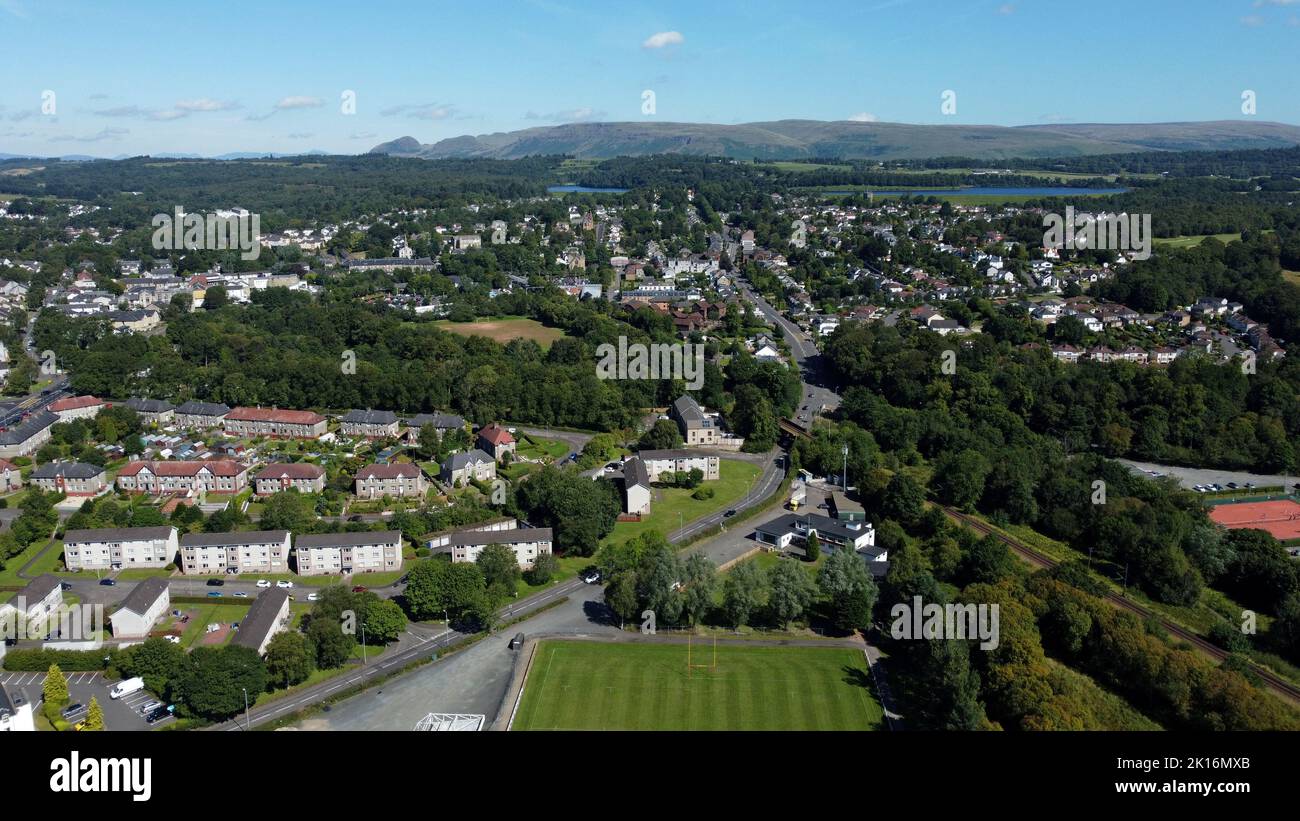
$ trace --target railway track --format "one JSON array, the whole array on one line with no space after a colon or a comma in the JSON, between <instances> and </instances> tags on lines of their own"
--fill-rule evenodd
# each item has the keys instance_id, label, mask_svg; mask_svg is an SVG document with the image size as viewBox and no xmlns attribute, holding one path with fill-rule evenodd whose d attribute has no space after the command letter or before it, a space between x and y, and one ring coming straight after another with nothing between
<instances>
[{"instance_id":1,"label":"railway track","mask_svg":"<svg viewBox=\"0 0 1300 821\"><path fill-rule=\"evenodd\" d=\"M1107 602L1118 608L1132 613L1144 619L1156 619L1164 629L1219 662L1225 660L1229 654L1221 648L1184 627L1166 620L1139 604L1119 594L1108 592L1104 597ZM1020 558L1038 567L1050 569L1056 566L1059 562L997 531L982 521L949 507L943 507L945 514L951 519L984 535L991 535L1004 543ZM1300 688L1269 670L1249 660L1254 673L1276 694L1300 705Z\"/></svg>"}]
</instances>

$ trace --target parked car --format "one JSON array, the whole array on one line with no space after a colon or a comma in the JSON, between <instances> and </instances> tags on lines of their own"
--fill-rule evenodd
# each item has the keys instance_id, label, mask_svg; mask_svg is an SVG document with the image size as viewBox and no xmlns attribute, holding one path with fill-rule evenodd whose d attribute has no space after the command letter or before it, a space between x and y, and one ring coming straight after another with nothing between
<instances>
[{"instance_id":1,"label":"parked car","mask_svg":"<svg viewBox=\"0 0 1300 821\"><path fill-rule=\"evenodd\" d=\"M75 703L70 705L62 711L62 717L66 720L70 720L84 712L88 712L88 708L83 703Z\"/></svg>"},{"instance_id":2,"label":"parked car","mask_svg":"<svg viewBox=\"0 0 1300 821\"><path fill-rule=\"evenodd\" d=\"M173 713L165 706L158 707L146 715L145 719L148 724L152 724L162 719L169 717Z\"/></svg>"},{"instance_id":3,"label":"parked car","mask_svg":"<svg viewBox=\"0 0 1300 821\"><path fill-rule=\"evenodd\" d=\"M259 579L256 583L256 587L260 589L265 588L270 588L271 586L270 581L263 579Z\"/></svg>"},{"instance_id":4,"label":"parked car","mask_svg":"<svg viewBox=\"0 0 1300 821\"><path fill-rule=\"evenodd\" d=\"M233 594L233 597L242 598L247 598L249 594L244 591L238 591Z\"/></svg>"},{"instance_id":5,"label":"parked car","mask_svg":"<svg viewBox=\"0 0 1300 821\"><path fill-rule=\"evenodd\" d=\"M165 640L169 642L169 643L178 644L181 642L181 637L173 635L165 636Z\"/></svg>"},{"instance_id":6,"label":"parked car","mask_svg":"<svg viewBox=\"0 0 1300 821\"><path fill-rule=\"evenodd\" d=\"M525 641L525 633L517 633L511 640L509 644L509 649L515 650L522 646Z\"/></svg>"},{"instance_id":7,"label":"parked car","mask_svg":"<svg viewBox=\"0 0 1300 821\"><path fill-rule=\"evenodd\" d=\"M224 586L225 583L223 579L213 578L206 582L207 586L213 587L217 587Z\"/></svg>"},{"instance_id":8,"label":"parked car","mask_svg":"<svg viewBox=\"0 0 1300 821\"><path fill-rule=\"evenodd\" d=\"M1229 482L1226 486L1230 489L1237 489L1238 487L1237 483L1233 482Z\"/></svg>"},{"instance_id":9,"label":"parked car","mask_svg":"<svg viewBox=\"0 0 1300 821\"><path fill-rule=\"evenodd\" d=\"M582 581L587 584L594 584L599 582L601 577L599 572L593 571L582 577Z\"/></svg>"},{"instance_id":10,"label":"parked car","mask_svg":"<svg viewBox=\"0 0 1300 821\"><path fill-rule=\"evenodd\" d=\"M307 597L307 601L313 602L319 600L319 595L316 593L310 593Z\"/></svg>"},{"instance_id":11,"label":"parked car","mask_svg":"<svg viewBox=\"0 0 1300 821\"><path fill-rule=\"evenodd\" d=\"M99 581L99 585L108 586L112 586L116 584L115 580L111 578L104 578Z\"/></svg>"},{"instance_id":12,"label":"parked car","mask_svg":"<svg viewBox=\"0 0 1300 821\"><path fill-rule=\"evenodd\" d=\"M113 699L118 699L130 694L143 690L145 685L144 684L143 678L137 676L119 682L111 688L109 695Z\"/></svg>"},{"instance_id":13,"label":"parked car","mask_svg":"<svg viewBox=\"0 0 1300 821\"><path fill-rule=\"evenodd\" d=\"M277 588L292 588L295 584L291 581L287 580L277 580L275 584Z\"/></svg>"},{"instance_id":14,"label":"parked car","mask_svg":"<svg viewBox=\"0 0 1300 821\"><path fill-rule=\"evenodd\" d=\"M728 509L724 514L724 518L729 518L735 516L738 512L734 509Z\"/></svg>"},{"instance_id":15,"label":"parked car","mask_svg":"<svg viewBox=\"0 0 1300 821\"><path fill-rule=\"evenodd\" d=\"M215 591L210 591L206 594L208 598L209 597L214 597L218 598L222 596L221 592Z\"/></svg>"},{"instance_id":16,"label":"parked car","mask_svg":"<svg viewBox=\"0 0 1300 821\"><path fill-rule=\"evenodd\" d=\"M363 586L357 585L352 588L350 592L356 593L360 593L367 592L367 588Z\"/></svg>"},{"instance_id":17,"label":"parked car","mask_svg":"<svg viewBox=\"0 0 1300 821\"><path fill-rule=\"evenodd\" d=\"M159 707L163 706L163 702L156 700L151 700L140 706L137 711L142 715L148 714Z\"/></svg>"}]
</instances>

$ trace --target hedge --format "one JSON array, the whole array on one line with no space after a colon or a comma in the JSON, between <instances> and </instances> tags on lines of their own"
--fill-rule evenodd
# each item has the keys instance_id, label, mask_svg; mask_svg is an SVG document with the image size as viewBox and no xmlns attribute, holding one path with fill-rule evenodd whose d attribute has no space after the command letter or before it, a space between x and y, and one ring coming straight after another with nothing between
<instances>
[{"instance_id":1,"label":"hedge","mask_svg":"<svg viewBox=\"0 0 1300 821\"><path fill-rule=\"evenodd\" d=\"M10 649L3 659L5 670L20 672L46 672L52 664L57 664L63 672L100 672L106 667L105 656L111 657L115 651L105 648L99 650L83 651L40 649Z\"/></svg>"}]
</instances>

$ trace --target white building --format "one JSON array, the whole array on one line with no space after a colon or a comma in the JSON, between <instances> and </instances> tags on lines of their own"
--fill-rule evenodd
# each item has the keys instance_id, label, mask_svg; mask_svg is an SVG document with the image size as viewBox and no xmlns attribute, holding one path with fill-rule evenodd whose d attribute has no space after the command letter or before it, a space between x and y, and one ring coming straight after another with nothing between
<instances>
[{"instance_id":1,"label":"white building","mask_svg":"<svg viewBox=\"0 0 1300 821\"><path fill-rule=\"evenodd\" d=\"M347 574L400 570L402 563L402 536L401 531L355 532L302 535L297 537L295 548L297 571L300 575Z\"/></svg>"},{"instance_id":2,"label":"white building","mask_svg":"<svg viewBox=\"0 0 1300 821\"><path fill-rule=\"evenodd\" d=\"M261 531L187 534L180 539L180 554L182 571L186 574L290 573L289 558L291 545L289 530Z\"/></svg>"},{"instance_id":3,"label":"white building","mask_svg":"<svg viewBox=\"0 0 1300 821\"><path fill-rule=\"evenodd\" d=\"M65 564L69 570L120 569L135 567L164 567L174 561L178 551L178 537L176 528L168 526L133 528L108 528L66 531L64 538Z\"/></svg>"},{"instance_id":4,"label":"white building","mask_svg":"<svg viewBox=\"0 0 1300 821\"><path fill-rule=\"evenodd\" d=\"M114 638L138 638L145 637L153 627L166 613L170 605L170 597L168 584L165 578L153 577L140 582L136 586L110 618Z\"/></svg>"}]
</instances>

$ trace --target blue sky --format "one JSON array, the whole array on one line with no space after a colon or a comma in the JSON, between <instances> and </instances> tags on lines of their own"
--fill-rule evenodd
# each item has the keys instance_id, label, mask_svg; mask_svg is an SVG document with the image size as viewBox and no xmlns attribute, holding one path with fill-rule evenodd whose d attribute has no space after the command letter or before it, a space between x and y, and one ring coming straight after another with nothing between
<instances>
[{"instance_id":1,"label":"blue sky","mask_svg":"<svg viewBox=\"0 0 1300 821\"><path fill-rule=\"evenodd\" d=\"M730 123L796 118L1019 125L1058 122L1145 122L1242 118L1242 90L1256 91L1259 119L1300 124L1300 0L1093 0L859 0L852 2L737 0L637 3L566 0L499 0L489 3L304 0L198 3L139 0L0 0L0 38L6 57L0 91L0 153L123 155L166 152L299 151L362 152L383 141L410 134L422 142L564 122L649 120L642 112L642 91L655 91L655 120ZM949 88L957 93L957 115L941 115L941 94ZM356 113L342 113L343 92L355 92ZM42 94L53 91L53 113L42 113Z\"/></svg>"}]
</instances>

